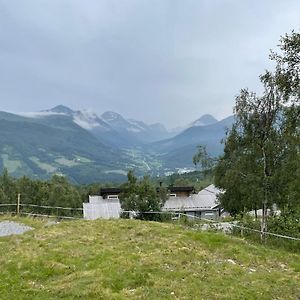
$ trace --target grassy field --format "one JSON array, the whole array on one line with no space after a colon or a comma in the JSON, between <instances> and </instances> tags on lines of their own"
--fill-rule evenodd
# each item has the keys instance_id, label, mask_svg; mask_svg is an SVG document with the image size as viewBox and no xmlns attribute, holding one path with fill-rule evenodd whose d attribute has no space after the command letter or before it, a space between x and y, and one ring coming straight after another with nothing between
<instances>
[{"instance_id":1,"label":"grassy field","mask_svg":"<svg viewBox=\"0 0 300 300\"><path fill-rule=\"evenodd\" d=\"M36 229L23 235L0 238L0 299L161 299L300 299L300 255L289 253L283 250L274 250L236 238L217 233L191 231L178 225L130 220L104 221L77 221L63 222L57 225L45 226L45 221L41 221L23 218L9 218L34 227ZM1 216L0 221L6 219Z\"/></svg>"}]
</instances>

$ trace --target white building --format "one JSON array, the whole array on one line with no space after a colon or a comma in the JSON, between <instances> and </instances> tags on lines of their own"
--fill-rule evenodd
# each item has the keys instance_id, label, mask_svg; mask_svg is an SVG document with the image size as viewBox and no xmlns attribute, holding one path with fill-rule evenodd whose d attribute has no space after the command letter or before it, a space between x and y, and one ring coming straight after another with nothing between
<instances>
[{"instance_id":1,"label":"white building","mask_svg":"<svg viewBox=\"0 0 300 300\"><path fill-rule=\"evenodd\" d=\"M193 193L193 187L174 187L170 188L170 196L161 211L164 211L178 213L185 213L191 216L199 217L205 219L217 219L220 215L220 208L217 196L221 191L217 189L214 185L210 185L202 190L198 193ZM83 212L84 218L90 220L100 218L106 219L113 218L119 218L122 210L119 201L118 196L121 191L120 189L108 188L101 190L101 196L89 196L89 203L83 203Z\"/></svg>"},{"instance_id":2,"label":"white building","mask_svg":"<svg viewBox=\"0 0 300 300\"><path fill-rule=\"evenodd\" d=\"M218 201L217 196L220 192L214 185L210 185L199 192L200 193L191 194L185 197L169 197L164 206L162 210L164 211L177 212L177 213L181 212L191 216L198 217L205 219L217 219L220 215L220 210Z\"/></svg>"},{"instance_id":3,"label":"white building","mask_svg":"<svg viewBox=\"0 0 300 300\"><path fill-rule=\"evenodd\" d=\"M120 203L118 198L112 199L106 199L101 196L89 196L89 202L87 203L83 203L83 213L84 219L92 220L100 218L106 219L115 218L119 218L120 216L121 208Z\"/></svg>"}]
</instances>

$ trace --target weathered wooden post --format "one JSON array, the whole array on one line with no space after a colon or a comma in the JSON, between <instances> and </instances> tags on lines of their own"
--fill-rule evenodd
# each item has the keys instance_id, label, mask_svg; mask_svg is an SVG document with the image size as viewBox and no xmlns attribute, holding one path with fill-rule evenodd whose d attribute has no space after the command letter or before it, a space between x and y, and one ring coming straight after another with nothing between
<instances>
[{"instance_id":1,"label":"weathered wooden post","mask_svg":"<svg viewBox=\"0 0 300 300\"><path fill-rule=\"evenodd\" d=\"M17 198L17 203L16 212L19 217L20 211L20 201L21 195L22 194L18 193Z\"/></svg>"}]
</instances>

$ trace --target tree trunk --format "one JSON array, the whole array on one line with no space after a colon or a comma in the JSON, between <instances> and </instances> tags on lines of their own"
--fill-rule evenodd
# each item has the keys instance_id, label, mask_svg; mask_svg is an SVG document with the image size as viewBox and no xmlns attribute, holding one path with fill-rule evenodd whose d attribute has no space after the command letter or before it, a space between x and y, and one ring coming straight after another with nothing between
<instances>
[{"instance_id":1,"label":"tree trunk","mask_svg":"<svg viewBox=\"0 0 300 300\"><path fill-rule=\"evenodd\" d=\"M264 192L264 197L262 205L262 211L261 230L261 241L264 242L265 242L266 238L265 232L267 231L267 208L269 191L268 190L269 188L268 183L269 171L268 173L267 159L265 149L263 145L262 150L263 154L264 170L264 180L263 184Z\"/></svg>"},{"instance_id":2,"label":"tree trunk","mask_svg":"<svg viewBox=\"0 0 300 300\"><path fill-rule=\"evenodd\" d=\"M264 242L265 242L266 238L265 232L267 231L267 203L264 201L262 205L262 211L261 228L261 241Z\"/></svg>"}]
</instances>

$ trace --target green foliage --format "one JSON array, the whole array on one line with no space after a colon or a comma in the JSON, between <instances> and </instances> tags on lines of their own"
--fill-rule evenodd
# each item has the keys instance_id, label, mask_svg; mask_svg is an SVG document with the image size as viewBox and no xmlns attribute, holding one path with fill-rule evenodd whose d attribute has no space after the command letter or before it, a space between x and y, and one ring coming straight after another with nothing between
<instances>
[{"instance_id":1,"label":"green foliage","mask_svg":"<svg viewBox=\"0 0 300 300\"><path fill-rule=\"evenodd\" d=\"M174 186L178 186L187 187L192 185L190 180L189 180L186 178L177 178L176 180L175 178L174 185Z\"/></svg>"},{"instance_id":2,"label":"green foliage","mask_svg":"<svg viewBox=\"0 0 300 300\"><path fill-rule=\"evenodd\" d=\"M17 179L11 177L5 169L3 173L0 177L0 204L16 204L17 198L17 194L21 193L21 212L26 213L30 213L51 214L63 216L65 215L74 216L77 214L83 214L79 211L75 210L61 210L46 208L28 206L28 204L32 205L45 206L63 207L78 208L82 207L83 197L84 192L82 188L74 187L64 176L54 176L48 181L33 180L25 176ZM15 206L10 206L11 212L15 212ZM1 211L7 211L8 207L3 207Z\"/></svg>"},{"instance_id":3,"label":"green foliage","mask_svg":"<svg viewBox=\"0 0 300 300\"><path fill-rule=\"evenodd\" d=\"M281 213L281 215L271 217L268 221L268 227L271 232L289 236L297 238L300 238L300 207L296 207L298 208L291 211L287 210ZM300 243L297 244L300 246Z\"/></svg>"},{"instance_id":4,"label":"green foliage","mask_svg":"<svg viewBox=\"0 0 300 300\"><path fill-rule=\"evenodd\" d=\"M276 66L275 75L276 84L282 92L282 96L286 102L291 102L299 105L300 101L300 76L299 72L300 64L299 56L300 50L300 33L298 32L292 31L291 34L287 34L281 38L279 46L281 52L277 53L271 52L271 59L276 62Z\"/></svg>"},{"instance_id":5,"label":"green foliage","mask_svg":"<svg viewBox=\"0 0 300 300\"><path fill-rule=\"evenodd\" d=\"M202 170L204 171L208 171L212 169L215 163L215 159L209 155L206 149L206 146L200 145L199 144L197 151L198 152L194 155L193 160L194 165L200 164Z\"/></svg>"},{"instance_id":6,"label":"green foliage","mask_svg":"<svg viewBox=\"0 0 300 300\"><path fill-rule=\"evenodd\" d=\"M269 216L267 220L267 224L268 232L294 238L300 239L300 210L296 211L289 211L283 212L279 215L273 215ZM276 248L283 248L289 251L298 252L300 251L300 241L287 239L270 235L266 235L265 242L266 245ZM256 219L249 215L244 215L237 218L238 224L247 228L254 229L260 231L261 222L260 218ZM243 229L243 237L256 241L260 241L260 232L252 232L251 230ZM241 233L241 228L235 228L233 233L240 235Z\"/></svg>"},{"instance_id":7,"label":"green foliage","mask_svg":"<svg viewBox=\"0 0 300 300\"><path fill-rule=\"evenodd\" d=\"M16 185L15 181L8 173L7 169L4 169L4 170L1 177L0 175L0 203L11 203L11 199L16 199L17 195L16 190Z\"/></svg>"},{"instance_id":8,"label":"green foliage","mask_svg":"<svg viewBox=\"0 0 300 300\"><path fill-rule=\"evenodd\" d=\"M226 192L220 196L221 205L234 215L242 212L267 206L271 207L274 202L283 210L287 207L289 209L299 206L300 190L299 186L300 178L300 153L299 149L300 141L300 110L299 106L300 92L299 74L300 70L300 49L299 45L300 33L293 33L282 38L280 48L283 52L279 55L272 53L271 57L277 64L274 73L267 71L260 78L264 88L264 92L260 97L246 89L241 90L240 95L236 98L235 113L236 120L226 139L224 152L215 169L215 184Z\"/></svg>"},{"instance_id":9,"label":"green foliage","mask_svg":"<svg viewBox=\"0 0 300 300\"><path fill-rule=\"evenodd\" d=\"M119 197L120 199L122 209L126 211L134 211L138 213L141 218L154 218L149 214L144 213L153 211L155 212L160 211L165 202L167 197L166 190L162 188L157 192L156 187L151 183L150 178L145 176L140 182L134 175L133 171L128 171L128 181L122 187L123 190Z\"/></svg>"},{"instance_id":10,"label":"green foliage","mask_svg":"<svg viewBox=\"0 0 300 300\"><path fill-rule=\"evenodd\" d=\"M199 191L211 184L213 183L213 179L212 172L194 171L192 172L185 173L183 174L179 174L175 173L169 176L161 177L160 177L152 181L156 184L157 186L161 183L165 186L194 186L196 191Z\"/></svg>"}]
</instances>

